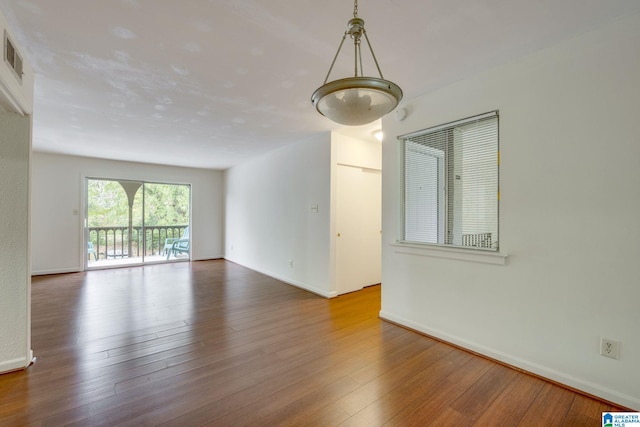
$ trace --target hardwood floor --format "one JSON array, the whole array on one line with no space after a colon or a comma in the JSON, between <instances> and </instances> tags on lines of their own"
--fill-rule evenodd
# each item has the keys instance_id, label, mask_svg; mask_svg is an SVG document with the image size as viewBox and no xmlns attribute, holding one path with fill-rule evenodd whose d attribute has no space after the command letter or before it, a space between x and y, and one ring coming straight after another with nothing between
<instances>
[{"instance_id":1,"label":"hardwood floor","mask_svg":"<svg viewBox=\"0 0 640 427\"><path fill-rule=\"evenodd\" d=\"M329 301L229 262L219 260L159 265L32 278L32 346L38 361L26 371L0 375L0 426L47 425L103 425L236 426L247 425L350 426L499 425L504 426L601 425L601 411L621 410L377 319L381 290L376 286Z\"/></svg>"}]
</instances>

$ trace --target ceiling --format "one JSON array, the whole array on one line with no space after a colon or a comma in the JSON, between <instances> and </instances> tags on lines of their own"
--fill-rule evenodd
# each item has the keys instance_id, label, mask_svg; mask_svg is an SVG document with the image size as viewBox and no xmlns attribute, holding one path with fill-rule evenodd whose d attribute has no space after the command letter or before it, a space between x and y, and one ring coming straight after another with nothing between
<instances>
[{"instance_id":1,"label":"ceiling","mask_svg":"<svg viewBox=\"0 0 640 427\"><path fill-rule=\"evenodd\" d=\"M354 9L351 0L28 0L0 0L0 5L23 53L36 72L33 124L33 149L38 151L201 168L225 169L264 152L340 128L314 111L309 98L314 90L321 85ZM363 18L384 77L400 85L407 100L486 69L546 47L626 15L640 11L639 0L359 0L359 17ZM348 77L352 72L352 50L345 46L331 78ZM370 137L372 126L348 130ZM365 74L376 76L375 69L365 67Z\"/></svg>"}]
</instances>

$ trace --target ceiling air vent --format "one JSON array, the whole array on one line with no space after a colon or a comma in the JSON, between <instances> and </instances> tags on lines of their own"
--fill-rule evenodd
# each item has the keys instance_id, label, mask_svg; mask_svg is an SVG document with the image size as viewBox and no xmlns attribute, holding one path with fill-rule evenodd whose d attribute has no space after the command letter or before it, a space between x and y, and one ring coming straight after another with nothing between
<instances>
[{"instance_id":1,"label":"ceiling air vent","mask_svg":"<svg viewBox=\"0 0 640 427\"><path fill-rule=\"evenodd\" d=\"M22 83L23 68L23 64L22 59L18 52L13 43L8 36L7 32L5 30L4 35L4 54L5 63L7 63L14 73L20 83Z\"/></svg>"}]
</instances>

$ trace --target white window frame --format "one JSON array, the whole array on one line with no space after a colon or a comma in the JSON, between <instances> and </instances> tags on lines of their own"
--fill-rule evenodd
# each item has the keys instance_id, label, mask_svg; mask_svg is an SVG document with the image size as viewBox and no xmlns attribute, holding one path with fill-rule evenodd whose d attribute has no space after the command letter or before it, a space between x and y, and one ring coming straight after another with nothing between
<instances>
[{"instance_id":1,"label":"white window frame","mask_svg":"<svg viewBox=\"0 0 640 427\"><path fill-rule=\"evenodd\" d=\"M498 119L498 110L452 122L397 137L399 141L400 180L400 204L399 239L392 246L396 247L396 252L440 257L498 264L506 263L506 254L500 252L499 246L488 248L457 245L449 243L444 243L443 239L446 216L446 202L442 199L447 197L448 190L439 184L438 203L439 207L438 236L437 243L429 243L412 241L405 237L406 206L405 193L405 141L417 136L433 133L439 130L448 129L490 118ZM499 215L499 137L496 149L496 171L498 175L496 208L497 224L499 230ZM446 180L445 170L442 170L439 176L439 180ZM430 151L430 147L424 146L425 154ZM499 136L499 123L496 122L496 131ZM431 150L443 152L435 148ZM500 238L498 230L498 239Z\"/></svg>"}]
</instances>

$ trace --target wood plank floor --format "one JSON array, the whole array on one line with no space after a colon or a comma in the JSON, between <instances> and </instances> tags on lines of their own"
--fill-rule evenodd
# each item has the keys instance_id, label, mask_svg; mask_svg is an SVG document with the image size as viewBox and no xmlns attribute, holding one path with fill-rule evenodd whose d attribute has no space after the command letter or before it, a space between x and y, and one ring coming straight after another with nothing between
<instances>
[{"instance_id":1,"label":"wood plank floor","mask_svg":"<svg viewBox=\"0 0 640 427\"><path fill-rule=\"evenodd\" d=\"M600 426L601 411L621 410L377 319L381 290L376 286L329 301L234 264L218 260L33 277L32 296L32 346L38 361L26 371L0 375L0 426L46 425L111 426L119 425L218 426L266 425L329 426L497 425L506 426Z\"/></svg>"}]
</instances>

